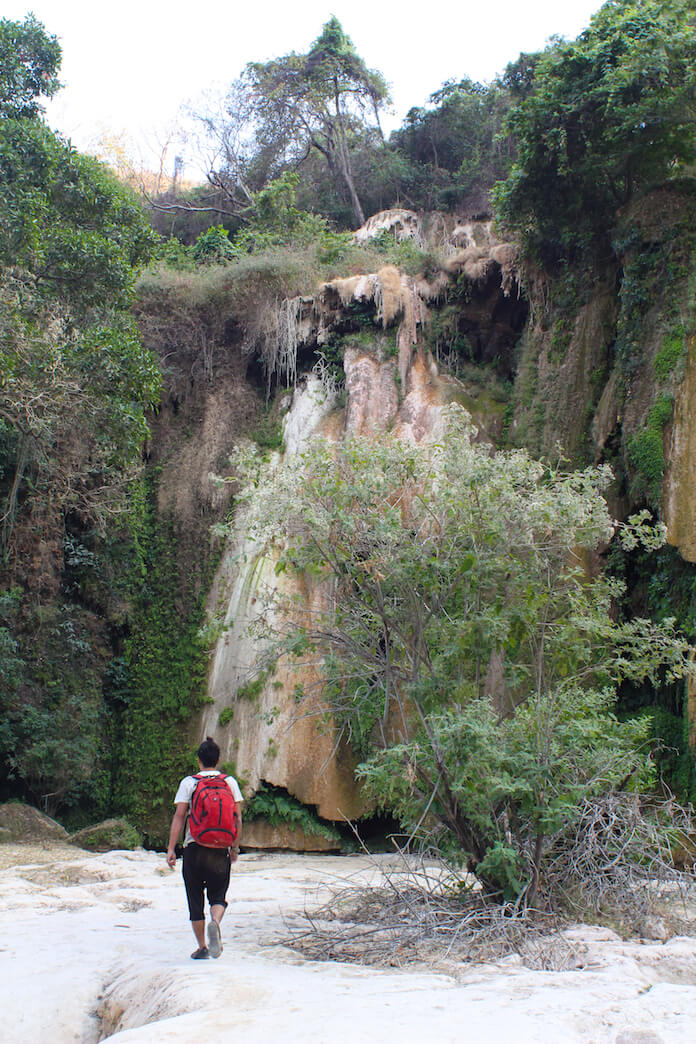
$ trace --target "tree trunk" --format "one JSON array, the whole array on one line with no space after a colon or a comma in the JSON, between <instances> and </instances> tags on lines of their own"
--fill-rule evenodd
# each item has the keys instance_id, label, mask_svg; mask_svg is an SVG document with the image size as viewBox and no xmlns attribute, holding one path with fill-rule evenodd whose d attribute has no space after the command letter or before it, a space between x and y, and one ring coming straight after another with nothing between
<instances>
[{"instance_id":1,"label":"tree trunk","mask_svg":"<svg viewBox=\"0 0 696 1044\"><path fill-rule=\"evenodd\" d=\"M341 126L336 152L340 172L348 189L355 222L357 228L361 227L365 222L365 216L354 183L348 150L343 131L343 127Z\"/></svg>"},{"instance_id":2,"label":"tree trunk","mask_svg":"<svg viewBox=\"0 0 696 1044\"><path fill-rule=\"evenodd\" d=\"M365 222L365 217L355 186L351 166L343 116L341 109L340 93L336 78L334 78L334 117L330 120L335 140L335 150L338 161L340 172L348 189L356 227L361 227Z\"/></svg>"},{"instance_id":3,"label":"tree trunk","mask_svg":"<svg viewBox=\"0 0 696 1044\"><path fill-rule=\"evenodd\" d=\"M2 516L2 528L0 532L0 550L3 560L7 562L9 555L10 543L14 527L20 486L27 466L29 454L29 436L20 432L15 472L12 484L5 506L5 510Z\"/></svg>"}]
</instances>

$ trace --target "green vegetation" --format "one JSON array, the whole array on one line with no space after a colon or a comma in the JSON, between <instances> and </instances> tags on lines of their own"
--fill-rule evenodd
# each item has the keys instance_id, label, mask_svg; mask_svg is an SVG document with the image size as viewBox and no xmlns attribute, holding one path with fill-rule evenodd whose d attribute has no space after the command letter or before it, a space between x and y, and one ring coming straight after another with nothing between
<instances>
[{"instance_id":1,"label":"green vegetation","mask_svg":"<svg viewBox=\"0 0 696 1044\"><path fill-rule=\"evenodd\" d=\"M103 759L107 714L102 695L102 680L111 652L105 619L109 599L95 600L74 581L78 575L91 579L93 593L101 587L94 578L108 557L106 530L116 531L128 508L129 492L139 473L143 442L148 433L145 412L160 396L160 374L153 356L145 349L129 311L136 270L149 259L156 238L133 195L96 161L81 155L40 121L40 97L55 93L61 50L30 15L23 23L0 20L0 574L2 605L3 728L0 732L0 786L6 793L26 796L51 811L83 805L99 810L109 804L109 782Z\"/></svg>"},{"instance_id":2,"label":"green vegetation","mask_svg":"<svg viewBox=\"0 0 696 1044\"><path fill-rule=\"evenodd\" d=\"M430 96L431 108L413 108L407 114L403 127L394 133L390 143L394 151L402 160L402 178L409 195L415 194L423 208L448 210L457 206L463 198L485 213L489 206L488 195L493 184L507 176L514 156L514 139L504 131L504 121L511 101L509 92L503 83L481 84L465 79L457 83L449 82Z\"/></svg>"},{"instance_id":3,"label":"green vegetation","mask_svg":"<svg viewBox=\"0 0 696 1044\"><path fill-rule=\"evenodd\" d=\"M677 365L684 355L685 347L685 332L683 327L672 331L664 336L661 347L654 360L654 369L656 378L660 381L667 381L674 373Z\"/></svg>"},{"instance_id":4,"label":"green vegetation","mask_svg":"<svg viewBox=\"0 0 696 1044\"><path fill-rule=\"evenodd\" d=\"M605 244L619 207L626 205L635 194L679 172L694 159L693 93L696 86L695 37L691 5L681 0L612 0L595 13L588 28L574 42L555 41L535 60L532 77L508 118L508 128L517 145L518 157L507 181L499 185L496 196L500 216L506 224L520 231L528 248L548 261L580 259Z\"/></svg>"},{"instance_id":5,"label":"green vegetation","mask_svg":"<svg viewBox=\"0 0 696 1044\"><path fill-rule=\"evenodd\" d=\"M356 189L348 139L357 124L367 134L369 112L378 124L379 109L389 100L387 86L381 74L368 69L336 18L332 16L306 55L290 54L266 63L250 63L244 76L257 125L257 142L262 145L264 163L269 166L296 161L313 148L323 157L332 176L340 179L341 188L347 193L357 226L363 224L365 217Z\"/></svg>"},{"instance_id":6,"label":"green vegetation","mask_svg":"<svg viewBox=\"0 0 696 1044\"><path fill-rule=\"evenodd\" d=\"M439 269L439 261L433 254L418 247L412 238L399 239L391 232L385 229L371 240L370 249L377 252L377 257L378 264L374 267L381 267L387 264L393 265L409 275L427 275Z\"/></svg>"},{"instance_id":7,"label":"green vegetation","mask_svg":"<svg viewBox=\"0 0 696 1044\"><path fill-rule=\"evenodd\" d=\"M551 337L549 351L551 358L555 361L561 361L565 355L566 351L570 344L572 338L573 328L570 320L566 316L562 316L556 320Z\"/></svg>"},{"instance_id":8,"label":"green vegetation","mask_svg":"<svg viewBox=\"0 0 696 1044\"><path fill-rule=\"evenodd\" d=\"M236 700L246 700L252 702L257 701L269 679L272 677L275 671L275 665L273 665L259 672L257 676L241 686L237 689L236 696Z\"/></svg>"},{"instance_id":9,"label":"green vegetation","mask_svg":"<svg viewBox=\"0 0 696 1044\"><path fill-rule=\"evenodd\" d=\"M86 797L96 809L107 805L109 784L101 767L94 769L101 747L102 716L101 675L105 665L104 652L92 644L94 622L89 613L76 606L46 600L40 605L22 587L0 594L0 669L2 680L0 743L5 788L10 784L13 791L29 796L35 804L52 814L60 807L70 808Z\"/></svg>"},{"instance_id":10,"label":"green vegetation","mask_svg":"<svg viewBox=\"0 0 696 1044\"><path fill-rule=\"evenodd\" d=\"M627 456L635 472L630 492L635 503L645 499L652 505L658 505L661 497L664 468L664 430L671 420L674 400L662 394L649 411L646 425L629 440L627 447Z\"/></svg>"},{"instance_id":11,"label":"green vegetation","mask_svg":"<svg viewBox=\"0 0 696 1044\"><path fill-rule=\"evenodd\" d=\"M245 807L244 816L245 823L261 818L276 826L287 825L293 829L299 830L310 836L317 836L336 841L341 841L341 833L330 824L320 819L312 808L301 803L281 788L262 783L257 791Z\"/></svg>"},{"instance_id":12,"label":"green vegetation","mask_svg":"<svg viewBox=\"0 0 696 1044\"><path fill-rule=\"evenodd\" d=\"M22 120L37 117L41 111L40 96L51 98L59 88L58 74L61 58L61 49L56 37L47 35L41 24L30 14L21 22L15 22L4 19L0 21L0 119Z\"/></svg>"},{"instance_id":13,"label":"green vegetation","mask_svg":"<svg viewBox=\"0 0 696 1044\"><path fill-rule=\"evenodd\" d=\"M479 303L465 275L433 301L426 340L441 367L467 383L452 396L472 409L481 401L528 450L553 437L557 368L600 338L576 424L589 430L605 378L617 368L616 424L600 448L618 469L617 502L659 505L664 467L663 441L694 320L694 93L696 89L694 6L681 0L611 0L575 42L556 40L541 54L521 55L498 82L447 82L385 142L378 121L388 93L383 76L367 67L334 17L306 52L251 65L230 91L223 123L205 118L221 160L208 185L170 199L178 209L152 219L170 238L158 241L136 198L101 163L80 154L41 122L41 101L57 91L60 45L33 18L0 24L0 791L32 801L75 822L123 811L153 843L163 838L172 787L194 763L190 719L205 699L208 644L222 624L205 624L204 601L216 555L206 548L207 514L186 528L158 504L158 480L173 444L197 432L204 401L221 380L248 393L246 428L262 455L283 448L277 382L293 378L282 358L279 302L312 294L319 282L396 266L411 277L439 273L439 260L414 241L385 232L363 247L344 231L383 207L441 208L466 218L490 215L493 183L499 223L522 239L532 314L520 367L497 352L511 312L492 316L490 333L474 332L464 309ZM674 603L681 631L692 641L691 589L663 550L651 582L648 565L617 563L657 624L642 623L625 598L623 621L614 623L608 608L622 592L604 576L590 582L570 565L576 544L591 549L610 534L600 495L605 471L564 476L524 456L478 456L454 424L448 443L418 457L410 448L349 443L335 463L321 449L308 461L326 498L321 512L298 477L289 503L281 486L270 495L268 516L280 534L297 522L279 567L332 576L341 594L338 616L300 634L282 636L288 656L326 655L326 697L335 720L363 759L361 774L377 803L479 873L492 895L535 897L552 851L573 835L580 801L597 801L622 778L639 791L651 777L636 745L649 739L660 771L693 794L678 686L684 648L666 623ZM346 346L396 356L394 332L378 329L373 305L354 303L315 355L326 376L340 385ZM268 788L253 798L259 814L299 824L310 812ZM267 668L239 688L236 699L256 701L273 672ZM612 297L596 328L577 321L600 292ZM167 415L151 460L148 419L160 408ZM638 380L652 383L641 410L623 409ZM656 666L647 645L663 638L668 662ZM593 458L596 447L580 436L577 457ZM541 618L553 620L553 633L540 637ZM234 719L231 706L219 715L221 729Z\"/></svg>"},{"instance_id":14,"label":"green vegetation","mask_svg":"<svg viewBox=\"0 0 696 1044\"><path fill-rule=\"evenodd\" d=\"M194 753L182 739L191 716L206 700L208 649L201 635L206 592L216 560L210 552L199 564L200 574L190 568L191 550L187 546L185 534L179 532L172 521L156 513L156 486L149 480L138 529L143 569L133 592L131 614L137 624L124 640L118 691L112 691L112 807L139 825L152 843L165 841L172 794L179 779L195 765Z\"/></svg>"},{"instance_id":15,"label":"green vegetation","mask_svg":"<svg viewBox=\"0 0 696 1044\"><path fill-rule=\"evenodd\" d=\"M679 630L693 644L696 639L696 566L684 560L676 549L667 545L648 555L640 547L627 552L614 541L608 555L612 571L623 583L625 594L617 605L623 617L630 618L638 613L648 616L660 622L673 617ZM688 728L685 686L681 683L657 685L623 684L619 694L619 710L622 715L644 715L650 723L650 737L653 749L652 756L661 779L685 802L696 803L696 764L688 743Z\"/></svg>"},{"instance_id":16,"label":"green vegetation","mask_svg":"<svg viewBox=\"0 0 696 1044\"><path fill-rule=\"evenodd\" d=\"M214 225L202 232L191 249L191 256L194 261L201 264L220 264L235 256L235 251L229 240L229 233L222 225Z\"/></svg>"},{"instance_id":17,"label":"green vegetation","mask_svg":"<svg viewBox=\"0 0 696 1044\"><path fill-rule=\"evenodd\" d=\"M534 903L540 890L549 900L551 852L572 843L582 804L600 800L629 781L639 791L650 783L651 770L642 746L649 725L641 720L618 722L615 711L617 685L624 680L655 682L659 672L674 680L686 674L689 648L667 620L662 625L639 619L615 623L610 606L621 585L603 576L589 578L577 559L579 549L593 550L610 538L612 525L602 493L610 477L606 468L562 475L520 453L494 454L472 443L466 414L450 406L446 438L427 449L388 439L376 443L354 438L336 447L320 444L269 477L253 458L246 465L259 519L257 535L277 545L282 567L330 580L341 597L283 636L266 635L292 657L322 653L326 664L325 702L340 732L363 755L357 773L380 807L397 815L405 829L476 872L490 895ZM662 537L640 517L625 532L626 543L657 547Z\"/></svg>"},{"instance_id":18,"label":"green vegetation","mask_svg":"<svg viewBox=\"0 0 696 1044\"><path fill-rule=\"evenodd\" d=\"M277 409L274 405L266 409L263 415L251 434L251 437L261 450L268 451L281 451L283 447L283 434L282 419Z\"/></svg>"},{"instance_id":19,"label":"green vegetation","mask_svg":"<svg viewBox=\"0 0 696 1044\"><path fill-rule=\"evenodd\" d=\"M93 826L87 827L73 835L70 840L72 844L84 849L101 852L116 850L133 850L140 845L141 839L137 831L130 823L123 819L109 819Z\"/></svg>"}]
</instances>

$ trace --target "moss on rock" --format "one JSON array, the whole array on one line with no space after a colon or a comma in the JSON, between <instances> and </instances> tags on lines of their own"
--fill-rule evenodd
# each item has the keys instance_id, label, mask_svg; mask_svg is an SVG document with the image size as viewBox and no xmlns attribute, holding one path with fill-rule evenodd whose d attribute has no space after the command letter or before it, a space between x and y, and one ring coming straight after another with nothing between
<instances>
[{"instance_id":1,"label":"moss on rock","mask_svg":"<svg viewBox=\"0 0 696 1044\"><path fill-rule=\"evenodd\" d=\"M141 839L137 831L127 820L121 818L117 819L108 819L79 831L70 837L70 842L78 847L97 852L104 852L114 850L133 850L140 845Z\"/></svg>"}]
</instances>

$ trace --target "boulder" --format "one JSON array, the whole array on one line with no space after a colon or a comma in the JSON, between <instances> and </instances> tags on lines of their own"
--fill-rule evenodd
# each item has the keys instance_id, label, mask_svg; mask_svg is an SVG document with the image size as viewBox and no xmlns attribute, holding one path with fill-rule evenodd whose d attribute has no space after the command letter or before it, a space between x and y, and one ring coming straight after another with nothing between
<instances>
[{"instance_id":1,"label":"boulder","mask_svg":"<svg viewBox=\"0 0 696 1044\"><path fill-rule=\"evenodd\" d=\"M61 841L68 841L68 832L57 822L33 807L19 802L10 802L0 806L0 842L33 842L46 840Z\"/></svg>"},{"instance_id":2,"label":"boulder","mask_svg":"<svg viewBox=\"0 0 696 1044\"><path fill-rule=\"evenodd\" d=\"M140 846L141 840L139 835L135 828L124 819L109 819L83 829L70 836L70 843L87 850L95 852L104 852L114 850L132 850Z\"/></svg>"},{"instance_id":3,"label":"boulder","mask_svg":"<svg viewBox=\"0 0 696 1044\"><path fill-rule=\"evenodd\" d=\"M241 842L241 848L262 849L273 849L303 852L317 852L340 851L342 842L317 835L311 835L300 829L287 824L274 825L263 819L257 819L244 824Z\"/></svg>"}]
</instances>

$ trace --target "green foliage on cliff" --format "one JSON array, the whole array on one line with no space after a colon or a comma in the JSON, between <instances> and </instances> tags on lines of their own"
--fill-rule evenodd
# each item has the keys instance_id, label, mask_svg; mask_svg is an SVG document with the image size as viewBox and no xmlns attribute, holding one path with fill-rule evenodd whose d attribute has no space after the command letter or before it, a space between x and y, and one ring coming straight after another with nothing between
<instances>
[{"instance_id":1,"label":"green foliage on cliff","mask_svg":"<svg viewBox=\"0 0 696 1044\"><path fill-rule=\"evenodd\" d=\"M191 548L172 520L158 515L156 504L156 481L149 477L134 529L141 552L142 571L139 578L133 577L131 627L124 644L122 658L123 671L113 713L113 807L143 827L151 842L164 841L173 792L179 779L191 769L194 744L185 741L187 723L204 702L209 652L200 631L205 617L204 602L214 560L210 553L199 554L196 567Z\"/></svg>"},{"instance_id":2,"label":"green foliage on cliff","mask_svg":"<svg viewBox=\"0 0 696 1044\"><path fill-rule=\"evenodd\" d=\"M95 642L95 618L82 607L63 603L38 604L29 593L19 588L0 593L0 670L2 689L0 696L0 756L3 768L0 786L7 793L22 793L51 814L79 803L86 795L93 808L100 808L108 797L108 780L96 763L102 751L103 709L100 678L105 664L105 649Z\"/></svg>"},{"instance_id":3,"label":"green foliage on cliff","mask_svg":"<svg viewBox=\"0 0 696 1044\"><path fill-rule=\"evenodd\" d=\"M663 337L661 347L654 360L654 369L656 378L660 381L665 381L673 375L678 364L684 355L685 347L685 329L681 327L668 333Z\"/></svg>"},{"instance_id":4,"label":"green foliage on cliff","mask_svg":"<svg viewBox=\"0 0 696 1044\"><path fill-rule=\"evenodd\" d=\"M608 556L613 573L620 578L625 588L625 593L616 606L626 619L637 614L648 615L659 622L673 617L679 630L692 644L696 639L696 566L682 558L677 549L666 545L651 555L638 548L628 553L614 542ZM629 684L621 686L619 708L622 715L644 714L650 722L650 736L653 747L653 758L662 781L675 792L681 801L696 803L696 763L689 743L685 685L681 682L656 686Z\"/></svg>"},{"instance_id":5,"label":"green foliage on cliff","mask_svg":"<svg viewBox=\"0 0 696 1044\"><path fill-rule=\"evenodd\" d=\"M15 553L13 534L31 492L40 499L42 517L74 509L90 520L114 510L127 473L136 465L146 429L143 412L159 395L159 373L151 355L144 349L128 311L136 268L150 258L155 238L135 198L98 162L77 152L36 117L35 95L55 91L54 73L60 56L56 44L31 17L24 24L0 21L0 41L11 41L23 59L13 72L11 62L3 66L5 98L0 128L0 417L3 430L0 497L3 518L0 548L6 566ZM25 78L21 71L36 58L42 70Z\"/></svg>"},{"instance_id":6,"label":"green foliage on cliff","mask_svg":"<svg viewBox=\"0 0 696 1044\"><path fill-rule=\"evenodd\" d=\"M303 832L309 836L317 836L336 841L341 841L341 834L335 827L319 818L316 812L293 797L281 788L262 783L244 809L244 822L260 818L275 826L285 825Z\"/></svg>"},{"instance_id":7,"label":"green foliage on cliff","mask_svg":"<svg viewBox=\"0 0 696 1044\"><path fill-rule=\"evenodd\" d=\"M644 499L655 506L659 505L662 489L662 482L664 471L664 430L671 419L673 407L672 398L662 395L650 409L645 426L629 439L627 446L628 459L632 466L634 475L631 487L631 494L634 500L639 502Z\"/></svg>"},{"instance_id":8,"label":"green foliage on cliff","mask_svg":"<svg viewBox=\"0 0 696 1044\"><path fill-rule=\"evenodd\" d=\"M679 0L613 0L603 6L575 42L555 41L535 62L531 87L510 113L508 127L517 144L518 158L507 181L498 186L497 201L500 216L509 227L519 230L529 248L549 259L579 257L606 241L618 208L625 205L635 193L672 176L694 160L694 99L696 92L696 34L693 5Z\"/></svg>"},{"instance_id":9,"label":"green foliage on cliff","mask_svg":"<svg viewBox=\"0 0 696 1044\"><path fill-rule=\"evenodd\" d=\"M60 47L31 16L22 23L0 21L0 451L0 587L13 593L4 603L2 623L3 713L0 785L5 793L26 796L52 811L81 803L97 810L109 800L109 778L104 766L108 713L102 694L102 679L112 651L105 616L114 605L96 577L109 558L107 530L114 532L127 513L129 488L138 475L147 428L145 412L160 396L160 373L153 356L145 348L129 311L136 270L150 258L156 238L134 196L102 165L78 152L39 120L40 98L56 92Z\"/></svg>"}]
</instances>

